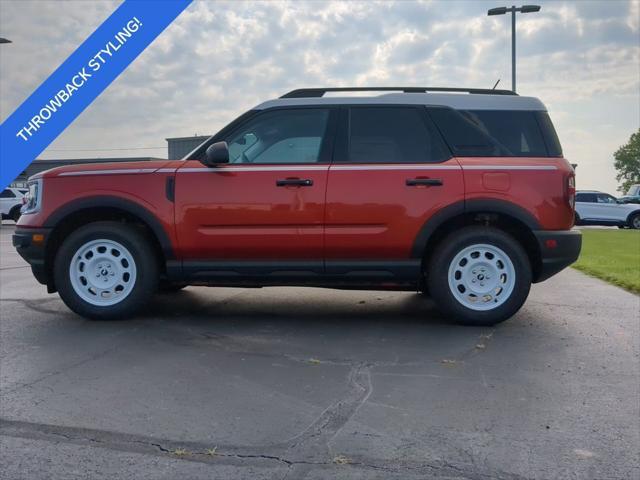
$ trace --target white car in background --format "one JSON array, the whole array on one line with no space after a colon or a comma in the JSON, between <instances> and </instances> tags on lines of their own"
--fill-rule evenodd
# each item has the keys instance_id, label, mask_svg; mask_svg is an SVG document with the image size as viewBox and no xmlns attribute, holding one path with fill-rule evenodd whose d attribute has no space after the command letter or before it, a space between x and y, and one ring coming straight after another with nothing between
<instances>
[{"instance_id":1,"label":"white car in background","mask_svg":"<svg viewBox=\"0 0 640 480\"><path fill-rule=\"evenodd\" d=\"M599 225L625 227L640 229L640 205L636 204L627 204L621 203L613 196L609 194L597 191L576 191L575 205L576 225Z\"/></svg>"},{"instance_id":2,"label":"white car in background","mask_svg":"<svg viewBox=\"0 0 640 480\"><path fill-rule=\"evenodd\" d=\"M20 216L20 210L22 206L22 199L27 190L16 188L5 188L0 194L0 208L1 220L9 219L17 221Z\"/></svg>"}]
</instances>

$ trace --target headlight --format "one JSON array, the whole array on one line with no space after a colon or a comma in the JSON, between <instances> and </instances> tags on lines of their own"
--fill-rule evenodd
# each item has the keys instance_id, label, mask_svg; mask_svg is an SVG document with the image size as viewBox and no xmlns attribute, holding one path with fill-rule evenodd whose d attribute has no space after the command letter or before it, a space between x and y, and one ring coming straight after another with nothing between
<instances>
[{"instance_id":1,"label":"headlight","mask_svg":"<svg viewBox=\"0 0 640 480\"><path fill-rule=\"evenodd\" d=\"M30 214L38 212L40 210L42 202L42 178L37 179L29 181L28 186L29 191L25 196L26 198L25 202L21 209L21 214Z\"/></svg>"}]
</instances>

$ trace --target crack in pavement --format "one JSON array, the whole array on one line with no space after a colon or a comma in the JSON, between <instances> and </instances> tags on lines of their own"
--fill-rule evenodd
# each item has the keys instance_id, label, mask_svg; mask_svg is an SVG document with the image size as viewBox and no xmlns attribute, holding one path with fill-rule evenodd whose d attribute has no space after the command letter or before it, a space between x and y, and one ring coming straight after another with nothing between
<instances>
[{"instance_id":1,"label":"crack in pavement","mask_svg":"<svg viewBox=\"0 0 640 480\"><path fill-rule=\"evenodd\" d=\"M287 441L286 454L298 458L304 458L306 463L298 463L286 475L293 475L293 478L303 478L311 468L310 463L320 463L331 457L330 441L339 434L342 429L368 399L373 390L370 371L371 365L364 363L359 363L351 368L348 377L348 389L345 397L326 408L313 423L299 434Z\"/></svg>"},{"instance_id":2,"label":"crack in pavement","mask_svg":"<svg viewBox=\"0 0 640 480\"><path fill-rule=\"evenodd\" d=\"M27 383L20 383L7 390L1 391L2 396L10 395L24 388L29 388L43 381L66 372L72 369L102 357L121 347L120 343L109 346L109 347L98 352L92 354L77 361L64 366L56 370L48 372L45 374Z\"/></svg>"},{"instance_id":3,"label":"crack in pavement","mask_svg":"<svg viewBox=\"0 0 640 480\"><path fill-rule=\"evenodd\" d=\"M49 297L51 298L31 299L3 298L0 301L5 302L9 302L22 303L25 307L29 309L40 313L51 314L56 314L60 313L58 310L50 309L39 306L41 304L53 302L60 300L56 297Z\"/></svg>"},{"instance_id":4,"label":"crack in pavement","mask_svg":"<svg viewBox=\"0 0 640 480\"><path fill-rule=\"evenodd\" d=\"M388 460L374 459L361 456L349 459L347 463L338 465L326 457L315 459L311 458L299 458L300 449L285 449L277 445L255 446L217 445L212 449L212 443L185 441L178 441L140 435L76 427L69 427L0 418L0 435L11 437L30 439L56 443L61 442L79 445L87 445L110 450L159 456L174 459L201 463L223 465L265 467L275 463L288 467L283 478L303 479L312 469L343 468L367 469L395 474L411 473L421 476L466 479L479 479L526 480L526 477L499 471L481 472L476 466L469 464L460 465L443 460L435 461ZM321 415L317 423L322 423L317 427L328 431L319 435L307 434L300 437L308 447L313 448L320 439L334 436L339 432L342 425L338 422ZM357 405L352 411L351 416L357 411ZM335 411L330 407L327 412Z\"/></svg>"},{"instance_id":5,"label":"crack in pavement","mask_svg":"<svg viewBox=\"0 0 640 480\"><path fill-rule=\"evenodd\" d=\"M148 436L74 427L50 425L0 418L0 435L99 447L112 450L168 457L179 460L222 465L244 466L252 465L258 468L276 464L287 467L283 477L280 470L274 478L283 479L304 479L311 471L319 469L351 468L364 469L401 475L406 474L433 477L453 477L463 479L490 479L519 480L525 478L509 473L492 470L488 467L480 467L470 460L452 462L445 459L431 460L419 460L399 458L387 459L371 458L361 455L345 457L343 462L336 462L330 444L373 394L372 368L395 362L354 362L350 360L331 359L318 362L330 364L351 366L347 376L347 387L344 396L331 404L307 427L300 433L282 442L266 445L224 445L201 442L160 439ZM283 355L291 361L300 362L309 360L287 355ZM479 352L472 349L461 356L467 358ZM491 338L490 333L479 337L485 341ZM103 355L117 346L96 355Z\"/></svg>"}]
</instances>

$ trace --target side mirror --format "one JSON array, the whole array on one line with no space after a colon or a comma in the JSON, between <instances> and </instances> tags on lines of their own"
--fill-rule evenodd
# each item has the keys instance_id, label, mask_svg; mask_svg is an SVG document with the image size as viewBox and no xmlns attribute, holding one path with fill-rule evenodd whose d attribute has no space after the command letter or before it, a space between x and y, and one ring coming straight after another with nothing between
<instances>
[{"instance_id":1,"label":"side mirror","mask_svg":"<svg viewBox=\"0 0 640 480\"><path fill-rule=\"evenodd\" d=\"M206 166L211 167L221 164L229 163L229 151L227 143L223 141L217 142L211 145L206 149L205 156L203 162Z\"/></svg>"}]
</instances>

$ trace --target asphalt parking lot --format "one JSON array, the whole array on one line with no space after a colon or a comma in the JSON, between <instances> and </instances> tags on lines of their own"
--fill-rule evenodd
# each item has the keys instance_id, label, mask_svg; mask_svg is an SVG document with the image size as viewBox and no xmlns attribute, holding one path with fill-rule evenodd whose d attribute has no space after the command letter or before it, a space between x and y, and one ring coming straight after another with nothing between
<instances>
[{"instance_id":1,"label":"asphalt parking lot","mask_svg":"<svg viewBox=\"0 0 640 480\"><path fill-rule=\"evenodd\" d=\"M389 479L445 478L450 479L640 479L640 297L569 269L544 284L535 285L525 307L513 319L494 328L461 327L440 316L429 301L413 293L339 291L305 288L224 289L189 288L180 293L156 297L141 317L125 322L88 322L69 312L56 295L47 295L11 246L12 225L0 227L0 364L1 370L0 475L8 479L142 478Z\"/></svg>"}]
</instances>

